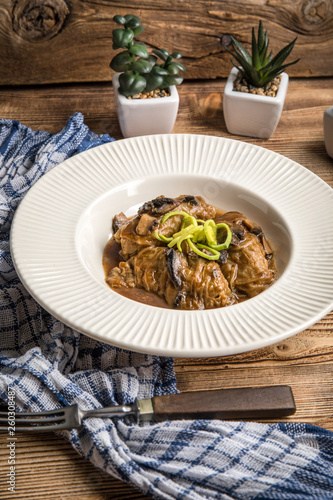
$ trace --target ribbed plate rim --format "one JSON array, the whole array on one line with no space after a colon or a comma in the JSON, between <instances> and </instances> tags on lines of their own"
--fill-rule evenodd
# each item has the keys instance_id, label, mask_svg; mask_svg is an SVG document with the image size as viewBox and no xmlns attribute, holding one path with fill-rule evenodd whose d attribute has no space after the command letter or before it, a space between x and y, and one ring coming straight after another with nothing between
<instances>
[{"instance_id":1,"label":"ribbed plate rim","mask_svg":"<svg viewBox=\"0 0 333 500\"><path fill-rule=\"evenodd\" d=\"M70 283L64 297L72 296L74 313L68 310L71 306L67 299L60 302L58 284L63 282L63 275L48 273L43 270L38 275L38 264L33 257L27 261L26 254L32 255L34 249L42 265L49 259L43 252L43 244L47 249L47 241L33 242L35 220L27 225L27 213L33 219L33 210L39 207L40 200L47 195L46 191L52 180L52 185L71 183L76 176L86 176L85 181L94 183L97 175L96 189L100 189L110 163L123 166L124 171L114 179L114 186L122 186L130 174L130 182L143 175L165 175L160 168L144 162L134 172L129 166L138 150L143 158L152 154L158 155L162 165L178 170L172 175L185 174L206 175L212 167L205 166L204 153L210 152L215 159L216 151L226 150L239 172L240 155L248 157L255 163L244 174L244 179L251 179L257 161L263 161L262 172L271 179L270 184L259 180L260 189L267 194L272 193L280 204L284 195L278 192L277 186L294 187L294 194L283 200L285 207L279 209L294 229L299 224L304 225L304 218L297 210L300 205L301 188L305 193L314 191L322 211L327 207L333 209L333 191L323 180L301 165L279 154L257 145L222 137L190 134L173 134L140 137L113 142L91 149L65 161L46 174L31 188L18 207L12 224L10 241L12 258L21 281L34 298L50 313L73 328L91 337L126 349L153 354L180 357L207 357L229 355L264 347L283 340L309 327L330 311L333 305L333 288L329 280L331 275L326 263L333 263L333 250L329 250L327 255L317 257L316 270L320 275L320 279L311 277L309 287L319 287L321 295L315 298L314 303L309 303L306 285L298 291L295 287L297 298L293 304L289 304L281 298L284 293L288 294L289 281L284 277L266 292L251 300L228 308L210 311L173 311L154 308L125 299L117 294L112 294L112 310L108 311L94 325L93 312L86 314L86 319L75 315L75 304L79 300L77 286L71 290ZM80 214L94 199L84 202L74 190L75 201L66 199L64 210L72 214L69 218L66 238L70 238ZM309 245L310 237L304 234L303 241L298 241L289 273L300 273L297 263L298 258L311 269ZM91 293L96 297L96 301L110 301L109 290L100 287L86 274L87 285L82 292L82 301ZM191 144L199 154L193 160L195 173L191 169L191 165L181 165L175 154L183 153ZM65 253L64 274L73 263L74 281L82 270L82 265L74 255ZM116 325L118 309L131 315L127 325L120 322L120 327L108 328L108 324ZM275 313L271 319L264 311L272 309L275 300L285 309L281 318ZM226 168L225 175L230 181L236 174ZM325 223L319 225L311 236L315 238ZM95 166L97 158L103 166L100 172ZM329 228L327 238L331 241L333 237L333 229ZM46 209L52 214L52 201ZM49 221L44 213L44 224ZM242 322L242 329L237 322L240 318ZM215 173L212 180L220 178ZM310 215L316 219L316 212Z\"/></svg>"}]
</instances>

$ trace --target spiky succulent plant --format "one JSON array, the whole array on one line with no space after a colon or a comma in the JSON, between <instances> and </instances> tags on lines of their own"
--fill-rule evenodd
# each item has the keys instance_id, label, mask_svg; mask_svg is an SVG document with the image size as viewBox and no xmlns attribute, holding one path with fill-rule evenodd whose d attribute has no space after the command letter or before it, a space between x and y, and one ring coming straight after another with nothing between
<instances>
[{"instance_id":1,"label":"spiky succulent plant","mask_svg":"<svg viewBox=\"0 0 333 500\"><path fill-rule=\"evenodd\" d=\"M134 15L117 15L112 19L123 28L113 29L113 49L125 49L113 57L110 66L113 70L121 73L119 80L119 92L123 95L127 97L144 92L150 92L158 88L161 90L167 88L171 85L180 85L184 79L178 73L181 71L185 72L185 66L178 61L183 55L177 51L170 54L166 49L156 49L151 52L154 54L149 54L147 48L144 43L136 40L135 39L144 29L139 18ZM158 63L159 58L162 62Z\"/></svg>"},{"instance_id":2,"label":"spiky succulent plant","mask_svg":"<svg viewBox=\"0 0 333 500\"><path fill-rule=\"evenodd\" d=\"M262 21L260 19L259 23L257 39L256 39L254 27L252 30L252 55L231 35L229 34L234 52L233 52L222 42L223 47L234 57L237 62L231 61L238 70L245 81L250 85L257 88L265 86L285 70L288 66L298 63L299 59L287 64L283 64L286 59L290 54L295 44L297 37L290 43L278 52L274 58L271 50L268 54L269 39L268 41L267 31L264 30Z\"/></svg>"}]
</instances>

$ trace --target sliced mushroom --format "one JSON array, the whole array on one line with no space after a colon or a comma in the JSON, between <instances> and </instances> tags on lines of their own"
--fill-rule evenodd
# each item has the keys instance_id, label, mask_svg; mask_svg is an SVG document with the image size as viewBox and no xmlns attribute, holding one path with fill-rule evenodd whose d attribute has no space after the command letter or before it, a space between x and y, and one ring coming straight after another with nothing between
<instances>
[{"instance_id":1,"label":"sliced mushroom","mask_svg":"<svg viewBox=\"0 0 333 500\"><path fill-rule=\"evenodd\" d=\"M229 255L227 250L225 249L220 252L220 256L218 262L222 264L225 264L227 262L228 256Z\"/></svg>"},{"instance_id":2,"label":"sliced mushroom","mask_svg":"<svg viewBox=\"0 0 333 500\"><path fill-rule=\"evenodd\" d=\"M249 232L254 234L259 237L262 233L261 227L241 213L236 211L232 211L222 214L224 215L219 216L216 222L224 222L228 224L233 234L232 244L237 245L244 240L245 232Z\"/></svg>"},{"instance_id":3,"label":"sliced mushroom","mask_svg":"<svg viewBox=\"0 0 333 500\"><path fill-rule=\"evenodd\" d=\"M181 196L180 201L183 203L188 203L194 205L198 205L198 201L196 197L195 196L187 195L182 197Z\"/></svg>"},{"instance_id":4,"label":"sliced mushroom","mask_svg":"<svg viewBox=\"0 0 333 500\"><path fill-rule=\"evenodd\" d=\"M167 198L162 196L157 198L143 204L140 208L138 212L139 215L146 213L150 214L152 216L157 216L162 215L172 210L181 203L179 201L171 198Z\"/></svg>"},{"instance_id":5,"label":"sliced mushroom","mask_svg":"<svg viewBox=\"0 0 333 500\"><path fill-rule=\"evenodd\" d=\"M179 269L180 265L176 252L173 248L167 248L165 254L167 271L172 282L176 288L180 288L182 284L182 281L179 275Z\"/></svg>"},{"instance_id":6,"label":"sliced mushroom","mask_svg":"<svg viewBox=\"0 0 333 500\"><path fill-rule=\"evenodd\" d=\"M150 215L145 213L140 218L136 227L136 234L140 236L145 236L149 234L158 224L158 220Z\"/></svg>"},{"instance_id":7,"label":"sliced mushroom","mask_svg":"<svg viewBox=\"0 0 333 500\"><path fill-rule=\"evenodd\" d=\"M129 222L129 220L126 215L122 212L113 217L112 226L113 233L115 233L124 225Z\"/></svg>"},{"instance_id":8,"label":"sliced mushroom","mask_svg":"<svg viewBox=\"0 0 333 500\"><path fill-rule=\"evenodd\" d=\"M244 227L238 224L233 224L229 226L232 232L232 237L231 244L236 246L244 239L245 235L245 232Z\"/></svg>"},{"instance_id":9,"label":"sliced mushroom","mask_svg":"<svg viewBox=\"0 0 333 500\"><path fill-rule=\"evenodd\" d=\"M265 254L266 258L270 259L272 256L274 252L268 241L263 233L261 233L259 237L259 241L260 241L263 247Z\"/></svg>"},{"instance_id":10,"label":"sliced mushroom","mask_svg":"<svg viewBox=\"0 0 333 500\"><path fill-rule=\"evenodd\" d=\"M184 292L179 292L176 296L176 297L173 304L173 308L175 308L175 309L179 307L181 302L182 302L183 299L184 301Z\"/></svg>"},{"instance_id":11,"label":"sliced mushroom","mask_svg":"<svg viewBox=\"0 0 333 500\"><path fill-rule=\"evenodd\" d=\"M259 226L251 220L245 217L244 217L243 221L243 225L248 229L248 231L258 236L262 233L262 230L260 226Z\"/></svg>"}]
</instances>

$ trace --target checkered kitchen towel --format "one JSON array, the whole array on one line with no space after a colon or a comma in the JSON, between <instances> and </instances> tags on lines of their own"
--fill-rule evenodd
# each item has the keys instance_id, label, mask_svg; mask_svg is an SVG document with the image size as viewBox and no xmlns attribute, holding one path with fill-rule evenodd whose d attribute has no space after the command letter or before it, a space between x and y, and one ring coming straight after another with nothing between
<instances>
[{"instance_id":1,"label":"checkered kitchen towel","mask_svg":"<svg viewBox=\"0 0 333 500\"><path fill-rule=\"evenodd\" d=\"M96 136L84 125L82 114L74 114L60 133L54 135L44 132L35 132L15 121L0 120L0 371L0 396L3 401L8 401L8 387L14 390L17 409L37 411L78 403L84 410L108 405L132 402L136 398L177 392L172 359L134 353L119 349L88 338L66 326L42 309L26 291L16 275L11 259L9 245L10 226L16 208L28 189L45 173L63 160L87 149L112 140L108 135ZM333 499L333 434L318 427L296 424L265 425L254 423L226 422L215 420L176 421L139 426L121 419L95 419L87 419L80 429L64 433L78 453L106 472L131 484L152 497L164 499Z\"/></svg>"}]
</instances>

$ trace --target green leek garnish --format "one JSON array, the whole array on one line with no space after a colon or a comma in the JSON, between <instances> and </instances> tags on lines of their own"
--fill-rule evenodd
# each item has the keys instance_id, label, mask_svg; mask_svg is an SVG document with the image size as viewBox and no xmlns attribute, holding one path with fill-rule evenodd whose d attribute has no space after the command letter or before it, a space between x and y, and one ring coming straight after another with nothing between
<instances>
[{"instance_id":1,"label":"green leek garnish","mask_svg":"<svg viewBox=\"0 0 333 500\"><path fill-rule=\"evenodd\" d=\"M220 251L228 248L231 242L232 237L232 233L228 225L224 223L216 223L211 219L204 221L196 218L183 211L175 211L165 214L161 221L162 225L169 217L179 215L183 216L179 232L173 234L172 237L167 237L155 230L155 236L158 240L168 244L170 248L177 246L178 251L182 252L182 242L187 241L191 249L200 256L209 260L218 260L220 256Z\"/></svg>"},{"instance_id":2,"label":"green leek garnish","mask_svg":"<svg viewBox=\"0 0 333 500\"><path fill-rule=\"evenodd\" d=\"M232 233L228 225L224 223L220 223L216 225L217 235L219 232L218 230L222 228L226 230L227 235L223 243L214 245L214 244L210 246L213 248L220 251L228 248L231 242L232 238Z\"/></svg>"},{"instance_id":3,"label":"green leek garnish","mask_svg":"<svg viewBox=\"0 0 333 500\"><path fill-rule=\"evenodd\" d=\"M206 259L211 260L218 260L220 257L220 252L209 247L210 246L199 244L195 245L191 239L189 239L188 242L191 249L200 256ZM205 252L201 251L200 248L206 250Z\"/></svg>"},{"instance_id":4,"label":"green leek garnish","mask_svg":"<svg viewBox=\"0 0 333 500\"><path fill-rule=\"evenodd\" d=\"M217 245L216 234L216 225L214 221L210 219L210 220L205 221L203 230L204 230L205 237L208 244L209 245Z\"/></svg>"},{"instance_id":5,"label":"green leek garnish","mask_svg":"<svg viewBox=\"0 0 333 500\"><path fill-rule=\"evenodd\" d=\"M166 242L167 243L171 241L172 239L172 237L169 238L164 236L165 235L159 234L158 233L156 229L155 231L155 237L160 241Z\"/></svg>"}]
</instances>

